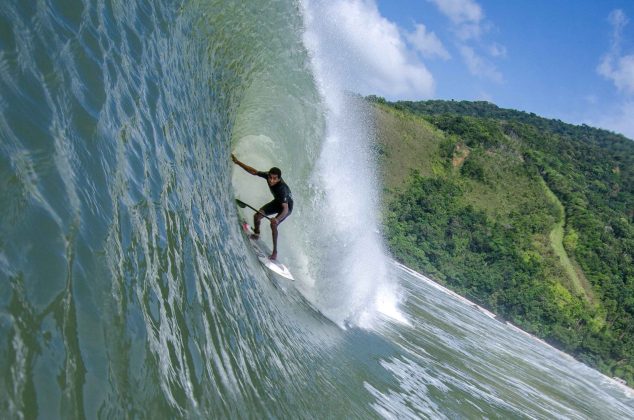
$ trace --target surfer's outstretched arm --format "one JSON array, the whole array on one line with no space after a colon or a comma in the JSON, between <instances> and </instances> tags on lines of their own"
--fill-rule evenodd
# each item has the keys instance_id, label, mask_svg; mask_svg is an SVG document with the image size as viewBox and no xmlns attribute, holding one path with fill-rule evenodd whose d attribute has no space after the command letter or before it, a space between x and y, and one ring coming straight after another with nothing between
<instances>
[{"instance_id":1,"label":"surfer's outstretched arm","mask_svg":"<svg viewBox=\"0 0 634 420\"><path fill-rule=\"evenodd\" d=\"M242 168L249 173L253 175L257 175L258 171L254 168L245 164L237 159L233 153L231 156L233 162Z\"/></svg>"}]
</instances>

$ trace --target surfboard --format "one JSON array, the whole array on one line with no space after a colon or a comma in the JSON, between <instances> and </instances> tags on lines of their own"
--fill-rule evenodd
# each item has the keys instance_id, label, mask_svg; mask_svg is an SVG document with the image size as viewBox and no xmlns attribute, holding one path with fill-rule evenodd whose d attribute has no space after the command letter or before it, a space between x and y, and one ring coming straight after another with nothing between
<instances>
[{"instance_id":1,"label":"surfboard","mask_svg":"<svg viewBox=\"0 0 634 420\"><path fill-rule=\"evenodd\" d=\"M271 271L287 279L294 280L293 276L287 267L279 261L268 259L271 252L267 245L260 239L253 239L252 236L254 233L250 225L246 221L242 221L242 226L243 230L247 236L258 258L262 265Z\"/></svg>"}]
</instances>

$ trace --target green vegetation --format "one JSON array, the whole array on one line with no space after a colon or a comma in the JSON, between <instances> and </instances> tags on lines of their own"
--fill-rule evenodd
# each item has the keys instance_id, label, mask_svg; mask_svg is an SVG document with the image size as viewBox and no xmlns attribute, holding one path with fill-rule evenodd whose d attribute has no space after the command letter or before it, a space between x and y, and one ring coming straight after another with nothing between
<instances>
[{"instance_id":1,"label":"green vegetation","mask_svg":"<svg viewBox=\"0 0 634 420\"><path fill-rule=\"evenodd\" d=\"M634 142L616 134L586 126L575 126L518 111L501 109L487 102L427 101L389 103L381 98L369 97L373 103L385 189L385 230L390 249L397 260L422 272L610 376L617 376L634 383L634 176Z\"/></svg>"}]
</instances>

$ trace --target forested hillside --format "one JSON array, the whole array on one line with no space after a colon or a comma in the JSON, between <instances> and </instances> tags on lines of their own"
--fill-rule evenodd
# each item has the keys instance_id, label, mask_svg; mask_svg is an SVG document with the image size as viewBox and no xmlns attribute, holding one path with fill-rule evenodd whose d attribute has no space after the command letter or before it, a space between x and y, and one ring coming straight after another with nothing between
<instances>
[{"instance_id":1,"label":"forested hillside","mask_svg":"<svg viewBox=\"0 0 634 420\"><path fill-rule=\"evenodd\" d=\"M609 375L626 379L631 386L634 382L634 142L620 135L586 126L576 126L518 111L502 109L486 102L427 101L389 103L381 98L369 97L373 105L381 166L384 183L385 231L391 251L396 259L420 271Z\"/></svg>"}]
</instances>

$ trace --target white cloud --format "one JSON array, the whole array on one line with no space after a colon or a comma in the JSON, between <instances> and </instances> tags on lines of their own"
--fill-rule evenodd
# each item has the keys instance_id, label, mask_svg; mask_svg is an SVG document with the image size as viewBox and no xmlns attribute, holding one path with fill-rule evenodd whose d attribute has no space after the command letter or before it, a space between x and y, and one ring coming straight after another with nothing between
<instances>
[{"instance_id":1,"label":"white cloud","mask_svg":"<svg viewBox=\"0 0 634 420\"><path fill-rule=\"evenodd\" d=\"M469 71L473 75L490 80L497 83L503 83L503 75L497 68L493 62L484 58L480 52L476 51L476 45L483 53L495 58L506 57L506 48L495 41L488 46L483 46L481 39L483 35L490 30L491 25L485 21L485 15L481 6L474 0L428 0L436 5L440 11L450 20L453 25L452 29L457 39L457 47Z\"/></svg>"},{"instance_id":2,"label":"white cloud","mask_svg":"<svg viewBox=\"0 0 634 420\"><path fill-rule=\"evenodd\" d=\"M615 9L608 15L608 20L613 27L613 46L619 47L618 46L623 28L629 23L629 20L623 11L619 9Z\"/></svg>"},{"instance_id":3,"label":"white cloud","mask_svg":"<svg viewBox=\"0 0 634 420\"><path fill-rule=\"evenodd\" d=\"M495 42L489 46L488 50L489 54L493 57L506 57L507 51L506 47L502 45Z\"/></svg>"},{"instance_id":4,"label":"white cloud","mask_svg":"<svg viewBox=\"0 0 634 420\"><path fill-rule=\"evenodd\" d=\"M436 4L440 11L448 17L455 24L466 24L478 23L482 20L484 15L480 6L474 0L429 0Z\"/></svg>"},{"instance_id":5,"label":"white cloud","mask_svg":"<svg viewBox=\"0 0 634 420\"><path fill-rule=\"evenodd\" d=\"M505 80L502 75L493 64L489 62L477 54L474 49L465 45L463 45L458 48L471 74L483 78L485 78L497 83L501 83Z\"/></svg>"},{"instance_id":6,"label":"white cloud","mask_svg":"<svg viewBox=\"0 0 634 420\"><path fill-rule=\"evenodd\" d=\"M434 3L443 14L449 18L454 25L454 30L459 39L464 41L475 38L479 38L483 31L481 22L484 20L484 14L479 4L472 0L428 0Z\"/></svg>"},{"instance_id":7,"label":"white cloud","mask_svg":"<svg viewBox=\"0 0 634 420\"><path fill-rule=\"evenodd\" d=\"M423 63L408 50L397 25L381 16L374 0L324 0L320 1L306 0L304 4L307 27L305 42L321 70L321 74L339 87L352 90L362 94L377 94L389 97L407 97L411 98L432 97L434 90L434 79Z\"/></svg>"},{"instance_id":8,"label":"white cloud","mask_svg":"<svg viewBox=\"0 0 634 420\"><path fill-rule=\"evenodd\" d=\"M450 58L450 55L442 43L435 34L434 32L428 32L424 24L417 24L414 32L406 35L406 38L413 47L424 57L429 58L438 57L446 60Z\"/></svg>"},{"instance_id":9,"label":"white cloud","mask_svg":"<svg viewBox=\"0 0 634 420\"><path fill-rule=\"evenodd\" d=\"M608 114L606 114L594 120L588 122L589 125L601 127L624 135L630 139L634 140L634 101L629 100L622 103Z\"/></svg>"},{"instance_id":10,"label":"white cloud","mask_svg":"<svg viewBox=\"0 0 634 420\"><path fill-rule=\"evenodd\" d=\"M603 56L597 68L597 72L608 80L612 81L619 92L627 95L620 104L608 107L602 106L599 116L589 121L589 125L599 126L624 135L629 138L634 140L634 102L629 95L634 95L634 54L623 55L621 51L621 40L623 31L629 20L623 11L615 8L608 16L608 21L612 27L609 51Z\"/></svg>"},{"instance_id":11,"label":"white cloud","mask_svg":"<svg viewBox=\"0 0 634 420\"><path fill-rule=\"evenodd\" d=\"M486 101L492 103L494 103L494 98L492 94L487 91L481 90L477 93L477 94L474 100L481 101Z\"/></svg>"},{"instance_id":12,"label":"white cloud","mask_svg":"<svg viewBox=\"0 0 634 420\"><path fill-rule=\"evenodd\" d=\"M468 24L462 24L457 26L455 30L456 34L459 39L463 41L467 41L471 39L476 39L480 38L483 32L483 29L481 25L477 23L470 23Z\"/></svg>"},{"instance_id":13,"label":"white cloud","mask_svg":"<svg viewBox=\"0 0 634 420\"><path fill-rule=\"evenodd\" d=\"M628 94L634 94L634 54L626 55L621 55L621 37L623 29L629 22L627 17L622 10L616 9L610 13L608 19L613 28L610 51L604 55L597 69L599 74L612 81L619 91Z\"/></svg>"},{"instance_id":14,"label":"white cloud","mask_svg":"<svg viewBox=\"0 0 634 420\"><path fill-rule=\"evenodd\" d=\"M602 61L598 68L599 75L600 74L613 82L619 91L629 94L634 94L634 55L630 55L619 57L614 57L607 55Z\"/></svg>"}]
</instances>

